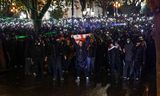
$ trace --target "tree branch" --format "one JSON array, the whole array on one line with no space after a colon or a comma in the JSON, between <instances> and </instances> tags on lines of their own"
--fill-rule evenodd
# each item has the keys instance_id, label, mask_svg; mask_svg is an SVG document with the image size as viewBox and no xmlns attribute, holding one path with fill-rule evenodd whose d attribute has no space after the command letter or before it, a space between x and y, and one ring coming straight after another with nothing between
<instances>
[{"instance_id":1,"label":"tree branch","mask_svg":"<svg viewBox=\"0 0 160 96\"><path fill-rule=\"evenodd\" d=\"M30 2L28 2L25 0L17 0L20 1L27 9L27 11L30 11L31 7L29 3Z\"/></svg>"},{"instance_id":2,"label":"tree branch","mask_svg":"<svg viewBox=\"0 0 160 96\"><path fill-rule=\"evenodd\" d=\"M47 0L47 2L44 6L40 13L39 14L38 18L43 18L44 15L50 6L50 5L52 1L53 0Z\"/></svg>"}]
</instances>

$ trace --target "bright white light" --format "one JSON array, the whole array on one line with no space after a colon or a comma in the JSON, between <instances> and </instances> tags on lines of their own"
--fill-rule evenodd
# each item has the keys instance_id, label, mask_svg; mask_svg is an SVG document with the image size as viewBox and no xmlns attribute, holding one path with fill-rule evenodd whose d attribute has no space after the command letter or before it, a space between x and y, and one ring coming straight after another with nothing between
<instances>
[{"instance_id":1,"label":"bright white light","mask_svg":"<svg viewBox=\"0 0 160 96\"><path fill-rule=\"evenodd\" d=\"M153 17L149 17L149 20L153 20Z\"/></svg>"},{"instance_id":2,"label":"bright white light","mask_svg":"<svg viewBox=\"0 0 160 96\"><path fill-rule=\"evenodd\" d=\"M93 12L91 12L91 16L94 16L95 13Z\"/></svg>"},{"instance_id":3,"label":"bright white light","mask_svg":"<svg viewBox=\"0 0 160 96\"><path fill-rule=\"evenodd\" d=\"M77 23L78 22L75 18L74 22Z\"/></svg>"},{"instance_id":4,"label":"bright white light","mask_svg":"<svg viewBox=\"0 0 160 96\"><path fill-rule=\"evenodd\" d=\"M86 11L83 11L83 15L87 14L86 13Z\"/></svg>"},{"instance_id":5,"label":"bright white light","mask_svg":"<svg viewBox=\"0 0 160 96\"><path fill-rule=\"evenodd\" d=\"M23 12L21 12L20 15L20 19L24 19L28 16Z\"/></svg>"},{"instance_id":6,"label":"bright white light","mask_svg":"<svg viewBox=\"0 0 160 96\"><path fill-rule=\"evenodd\" d=\"M127 14L125 14L124 17L127 17Z\"/></svg>"},{"instance_id":7,"label":"bright white light","mask_svg":"<svg viewBox=\"0 0 160 96\"><path fill-rule=\"evenodd\" d=\"M142 29L141 32L142 33L145 31Z\"/></svg>"},{"instance_id":8,"label":"bright white light","mask_svg":"<svg viewBox=\"0 0 160 96\"><path fill-rule=\"evenodd\" d=\"M90 8L87 8L87 12L91 11L90 10Z\"/></svg>"}]
</instances>

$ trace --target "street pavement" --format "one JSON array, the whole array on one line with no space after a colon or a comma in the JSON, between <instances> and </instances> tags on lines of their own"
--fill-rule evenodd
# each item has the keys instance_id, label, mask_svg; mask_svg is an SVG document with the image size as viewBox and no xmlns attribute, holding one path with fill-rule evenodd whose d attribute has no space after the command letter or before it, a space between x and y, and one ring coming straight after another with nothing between
<instances>
[{"instance_id":1,"label":"street pavement","mask_svg":"<svg viewBox=\"0 0 160 96\"><path fill-rule=\"evenodd\" d=\"M151 92L151 83L155 83L153 82L145 82L144 80L136 81L128 81L118 80L118 82L113 82L115 81L111 80L108 81L109 78L106 78L102 84L95 84L93 79L88 80L87 83L85 79L81 79L79 86L75 81L75 79L72 74L71 76L70 74L66 76L64 81L59 82L57 81L53 81L51 77L47 75L45 75L42 79L38 79L32 76L25 76L22 71L8 71L8 72L1 74L0 75L0 96L157 96L153 93L155 89L153 87Z\"/></svg>"}]
</instances>

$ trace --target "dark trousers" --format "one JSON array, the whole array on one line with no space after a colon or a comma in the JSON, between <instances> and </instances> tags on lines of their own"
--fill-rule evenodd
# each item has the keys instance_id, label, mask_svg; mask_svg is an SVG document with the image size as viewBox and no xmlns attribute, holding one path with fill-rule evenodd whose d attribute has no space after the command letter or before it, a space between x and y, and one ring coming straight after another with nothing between
<instances>
[{"instance_id":1,"label":"dark trousers","mask_svg":"<svg viewBox=\"0 0 160 96\"><path fill-rule=\"evenodd\" d=\"M25 74L27 75L31 75L31 69L32 65L31 58L25 58Z\"/></svg>"},{"instance_id":2,"label":"dark trousers","mask_svg":"<svg viewBox=\"0 0 160 96\"><path fill-rule=\"evenodd\" d=\"M38 77L43 77L43 58L35 58L34 61L34 66L35 74L36 72Z\"/></svg>"},{"instance_id":3,"label":"dark trousers","mask_svg":"<svg viewBox=\"0 0 160 96\"><path fill-rule=\"evenodd\" d=\"M77 61L76 62L75 66L76 72L76 76L79 77L81 76L81 73L84 73L85 77L87 77L87 66L85 66L86 61L81 62Z\"/></svg>"},{"instance_id":4,"label":"dark trousers","mask_svg":"<svg viewBox=\"0 0 160 96\"><path fill-rule=\"evenodd\" d=\"M65 60L64 61L64 65L63 68L64 66L64 71L69 71L69 67L71 62L72 61L67 59Z\"/></svg>"},{"instance_id":5,"label":"dark trousers","mask_svg":"<svg viewBox=\"0 0 160 96\"><path fill-rule=\"evenodd\" d=\"M94 57L87 57L87 74L89 77L94 70Z\"/></svg>"},{"instance_id":6,"label":"dark trousers","mask_svg":"<svg viewBox=\"0 0 160 96\"><path fill-rule=\"evenodd\" d=\"M132 69L133 71L132 65L133 67L133 61L129 60L131 61L127 60L125 60L123 68L123 77L128 78L126 77L131 77Z\"/></svg>"},{"instance_id":7,"label":"dark trousers","mask_svg":"<svg viewBox=\"0 0 160 96\"><path fill-rule=\"evenodd\" d=\"M82 68L78 65L76 65L76 76L79 77L81 76L81 73L85 73L84 74L86 78L88 76L87 69L83 68Z\"/></svg>"},{"instance_id":8,"label":"dark trousers","mask_svg":"<svg viewBox=\"0 0 160 96\"><path fill-rule=\"evenodd\" d=\"M135 61L134 64L134 69L133 74L134 72L134 78L140 78L141 77L142 67L142 62L140 61Z\"/></svg>"},{"instance_id":9,"label":"dark trousers","mask_svg":"<svg viewBox=\"0 0 160 96\"><path fill-rule=\"evenodd\" d=\"M50 73L53 77L54 75L54 67L52 66L56 63L53 61L55 61L53 57L54 56L48 56L48 67L49 75Z\"/></svg>"},{"instance_id":10,"label":"dark trousers","mask_svg":"<svg viewBox=\"0 0 160 96\"><path fill-rule=\"evenodd\" d=\"M118 62L114 61L114 63L111 63L111 78L117 82L119 81L122 75L122 70L123 72L122 67L122 66L121 62Z\"/></svg>"},{"instance_id":11,"label":"dark trousers","mask_svg":"<svg viewBox=\"0 0 160 96\"><path fill-rule=\"evenodd\" d=\"M95 70L95 83L97 83L95 84L102 83L102 77L104 72L102 67L96 67Z\"/></svg>"},{"instance_id":12,"label":"dark trousers","mask_svg":"<svg viewBox=\"0 0 160 96\"><path fill-rule=\"evenodd\" d=\"M55 77L57 80L58 76L58 74L61 79L63 77L62 68L62 62L61 58L57 58L55 61L55 64L53 64L54 75L54 79Z\"/></svg>"}]
</instances>

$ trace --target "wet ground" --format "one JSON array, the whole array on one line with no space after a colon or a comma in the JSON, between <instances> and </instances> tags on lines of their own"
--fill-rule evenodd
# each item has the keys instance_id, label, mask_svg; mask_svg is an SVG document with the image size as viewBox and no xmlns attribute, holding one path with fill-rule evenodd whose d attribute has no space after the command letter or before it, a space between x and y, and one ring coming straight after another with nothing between
<instances>
[{"instance_id":1,"label":"wet ground","mask_svg":"<svg viewBox=\"0 0 160 96\"><path fill-rule=\"evenodd\" d=\"M31 76L26 76L20 71L6 71L8 72L1 73L0 76L0 96L157 96L154 94L155 90L153 87L153 83L155 82L149 82L143 80L135 81L127 81L119 80L116 82L112 81L114 80L110 80L108 81L106 77L102 85L100 84L95 84L93 80L92 79L90 80L86 83L85 79L81 79L81 81L79 85L78 86L76 82L75 84L75 78L71 75L66 76L64 81L60 82L56 81L57 82L53 81L51 77L47 75L42 79L37 79Z\"/></svg>"}]
</instances>

